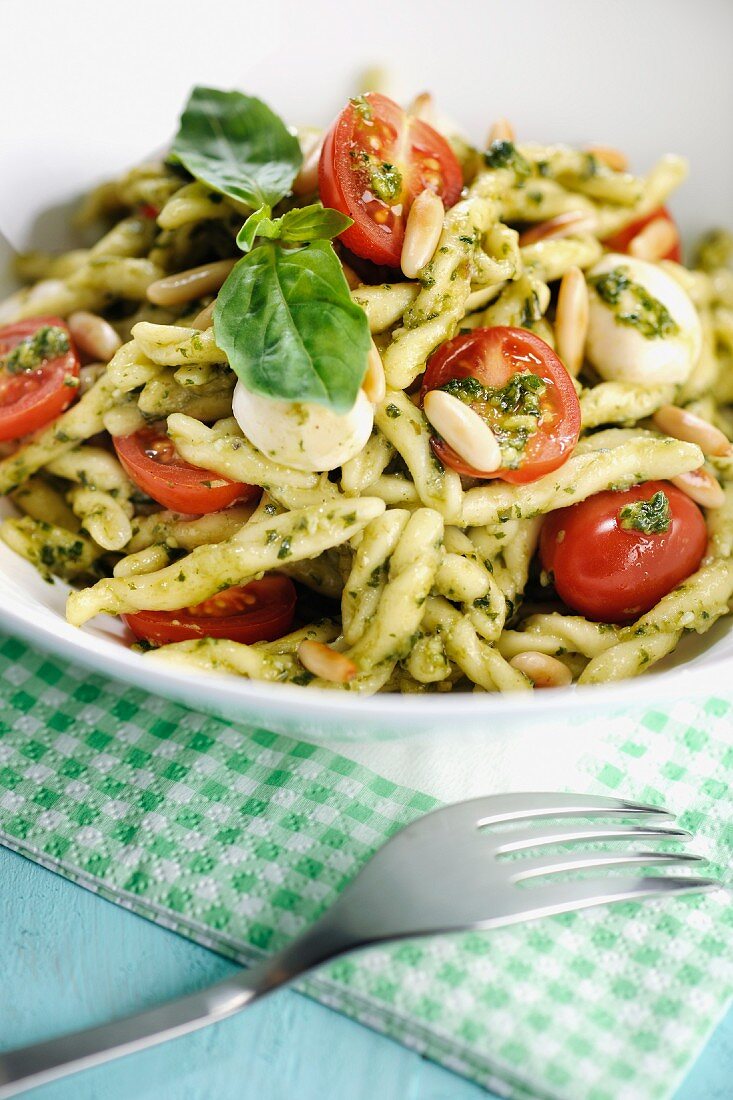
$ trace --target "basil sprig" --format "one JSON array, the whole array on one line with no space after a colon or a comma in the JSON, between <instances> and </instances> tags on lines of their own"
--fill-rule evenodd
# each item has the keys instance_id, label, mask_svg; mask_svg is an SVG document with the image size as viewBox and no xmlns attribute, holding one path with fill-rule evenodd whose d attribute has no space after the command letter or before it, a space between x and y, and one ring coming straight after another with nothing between
<instances>
[{"instance_id":1,"label":"basil sprig","mask_svg":"<svg viewBox=\"0 0 733 1100\"><path fill-rule=\"evenodd\" d=\"M289 194L302 160L299 143L279 118L261 100L238 93L196 86L188 99L169 157L213 190L245 203L254 209L237 236L237 243L247 254L234 266L219 293L214 313L214 331L217 344L227 355L232 370L250 391L274 398L322 404L341 414L353 406L366 370L371 338L365 312L353 302L338 259L329 241L353 223L345 215L316 203L272 217L272 208ZM253 248L257 236L266 241Z\"/></svg>"},{"instance_id":2,"label":"basil sprig","mask_svg":"<svg viewBox=\"0 0 733 1100\"><path fill-rule=\"evenodd\" d=\"M214 313L214 328L217 345L227 354L231 366L246 388L255 393L293 401L319 403L341 414L352 408L365 372L370 343L369 327L363 310L352 301L341 265L329 241L318 240L301 247L284 249L271 242L261 243L236 264L219 293Z\"/></svg>"},{"instance_id":3,"label":"basil sprig","mask_svg":"<svg viewBox=\"0 0 733 1100\"><path fill-rule=\"evenodd\" d=\"M272 219L270 207L262 207L250 215L237 236L237 244L244 251L249 251L253 244L256 236L292 243L302 243L320 239L330 239L338 235L353 224L353 220L335 209L325 207L319 202L303 207L291 209L278 218Z\"/></svg>"},{"instance_id":4,"label":"basil sprig","mask_svg":"<svg viewBox=\"0 0 733 1100\"><path fill-rule=\"evenodd\" d=\"M273 206L288 193L302 162L302 155L297 138L290 133L280 118L260 100L235 91L227 92L197 85L192 91L181 117L179 127L170 151L170 159L181 164L195 177L216 191L243 202L252 207Z\"/></svg>"}]
</instances>

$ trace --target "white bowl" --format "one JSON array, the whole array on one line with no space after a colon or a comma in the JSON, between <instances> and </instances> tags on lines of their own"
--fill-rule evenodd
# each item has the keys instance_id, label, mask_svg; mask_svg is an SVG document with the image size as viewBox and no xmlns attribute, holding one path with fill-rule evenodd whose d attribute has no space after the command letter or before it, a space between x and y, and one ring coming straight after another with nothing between
<instances>
[{"instance_id":1,"label":"white bowl","mask_svg":"<svg viewBox=\"0 0 733 1100\"><path fill-rule=\"evenodd\" d=\"M726 141L733 104L728 51L733 35L733 4L720 0L685 7L658 0L618 0L612 5L592 5L582 0L527 0L521 5L476 0L451 7L441 0L343 5L269 3L260 9L227 0L209 0L204 13L194 0L179 0L172 23L169 6L129 0L123 21L106 6L75 0L43 7L44 34L37 34L38 4L6 0L3 9L17 42L33 41L33 77L29 80L27 51L7 50L0 71L0 101L4 104L0 215L6 259L11 248L58 246L70 242L65 214L71 199L95 181L120 171L166 141L192 83L236 86L265 98L292 123L327 122L354 88L354 75L377 62L392 71L395 94L407 97L429 86L445 109L478 140L497 115L510 116L521 136L534 140L600 141L624 148L641 171L667 150L688 155L693 169L690 179L672 205L688 238L715 224L733 226L733 147ZM664 701L722 690L733 667L733 637L725 620L703 637L686 637L674 656L640 679L620 684L522 695L380 696L374 699L164 668L127 649L119 622L102 616L80 632L64 621L65 585L47 585L30 565L0 545L0 623L39 646L104 673L218 715L317 740L388 737L426 731L490 731Z\"/></svg>"}]
</instances>

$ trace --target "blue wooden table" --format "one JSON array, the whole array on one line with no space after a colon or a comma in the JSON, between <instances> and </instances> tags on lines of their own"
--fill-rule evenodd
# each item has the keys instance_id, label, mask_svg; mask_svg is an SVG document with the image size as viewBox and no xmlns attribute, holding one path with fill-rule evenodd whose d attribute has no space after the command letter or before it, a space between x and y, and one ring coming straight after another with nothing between
<instances>
[{"instance_id":1,"label":"blue wooden table","mask_svg":"<svg viewBox=\"0 0 733 1100\"><path fill-rule=\"evenodd\" d=\"M33 1092L39 1100L348 1100L485 1100L488 1094L384 1038L295 993L280 992L238 1017L161 1047ZM0 848L0 1049L28 1043L71 1029L97 1023L198 988L227 975L233 964L113 905ZM733 1011L716 1033L680 1091L677 1100L730 1100L733 1096Z\"/></svg>"}]
</instances>

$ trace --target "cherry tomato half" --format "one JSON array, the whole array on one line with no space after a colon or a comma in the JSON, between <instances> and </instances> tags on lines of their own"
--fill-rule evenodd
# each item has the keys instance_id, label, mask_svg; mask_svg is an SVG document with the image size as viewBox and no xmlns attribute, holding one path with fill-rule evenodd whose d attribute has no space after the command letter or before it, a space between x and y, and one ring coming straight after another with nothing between
<instances>
[{"instance_id":1,"label":"cherry tomato half","mask_svg":"<svg viewBox=\"0 0 733 1100\"><path fill-rule=\"evenodd\" d=\"M503 467L493 472L482 471L468 464L443 440L434 437L431 441L434 452L443 463L463 475L479 478L499 478L516 484L530 482L561 466L571 454L578 440L580 428L580 406L571 378L558 356L542 339L527 330L505 326L480 328L456 337L438 348L428 362L421 389L421 403L429 390L441 388L452 380L473 378L487 388L502 389L515 375L528 372L542 379L547 389L541 397L541 412L536 429L528 436L516 468ZM471 401L471 406L488 424L501 440L506 413L485 401Z\"/></svg>"},{"instance_id":2,"label":"cherry tomato half","mask_svg":"<svg viewBox=\"0 0 733 1100\"><path fill-rule=\"evenodd\" d=\"M651 222L660 219L670 222L674 227L677 233L676 240L669 250L661 259L666 259L681 263L682 257L680 242L676 222L666 207L660 207L652 213L633 222L617 233L605 239L602 243L609 251L619 253L626 253L630 242L636 236Z\"/></svg>"},{"instance_id":3,"label":"cherry tomato half","mask_svg":"<svg viewBox=\"0 0 733 1100\"><path fill-rule=\"evenodd\" d=\"M129 477L140 489L164 507L185 513L200 515L224 509L235 501L249 499L260 493L259 487L234 482L211 471L193 466L179 456L163 425L158 424L146 427L131 435L114 437L113 442L118 456Z\"/></svg>"},{"instance_id":4,"label":"cherry tomato half","mask_svg":"<svg viewBox=\"0 0 733 1100\"><path fill-rule=\"evenodd\" d=\"M157 645L161 645L205 637L222 638L249 644L259 641L275 640L288 632L292 625L296 602L296 591L292 580L276 573L242 586L233 586L194 606L174 611L141 611L123 615L123 619L136 638Z\"/></svg>"},{"instance_id":5,"label":"cherry tomato half","mask_svg":"<svg viewBox=\"0 0 733 1100\"><path fill-rule=\"evenodd\" d=\"M353 219L354 223L339 237L351 251L378 264L399 267L407 215L414 198L426 188L439 194L447 208L456 203L462 188L462 174L459 162L446 140L425 122L411 117L396 103L384 95L370 93L350 102L340 114L326 135L319 163L319 189L324 205L335 208Z\"/></svg>"},{"instance_id":6,"label":"cherry tomato half","mask_svg":"<svg viewBox=\"0 0 733 1100\"><path fill-rule=\"evenodd\" d=\"M31 318L0 329L0 441L12 440L44 427L65 410L74 401L78 390L79 360L67 327L63 319L53 316ZM43 360L36 368L9 371L3 363L16 346L46 327L59 328L68 336L69 350L63 354Z\"/></svg>"},{"instance_id":7,"label":"cherry tomato half","mask_svg":"<svg viewBox=\"0 0 733 1100\"><path fill-rule=\"evenodd\" d=\"M552 512L544 522L539 543L543 568L553 574L555 589L568 606L593 620L620 623L632 621L650 609L664 596L698 569L706 548L707 534L702 512L690 498L670 483L653 480L622 491L604 491L568 508ZM667 530L649 534L622 527L619 512L625 505L648 500L662 490L668 499L671 519Z\"/></svg>"}]
</instances>

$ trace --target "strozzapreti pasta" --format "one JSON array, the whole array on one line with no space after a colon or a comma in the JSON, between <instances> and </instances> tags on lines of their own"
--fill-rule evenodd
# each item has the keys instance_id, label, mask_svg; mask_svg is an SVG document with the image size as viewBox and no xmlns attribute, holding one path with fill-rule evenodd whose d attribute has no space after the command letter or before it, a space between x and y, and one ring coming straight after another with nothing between
<instances>
[{"instance_id":1,"label":"strozzapreti pasta","mask_svg":"<svg viewBox=\"0 0 733 1100\"><path fill-rule=\"evenodd\" d=\"M365 692L503 691L606 682L636 675L671 653L685 631L703 632L727 612L733 590L733 284L727 235L710 234L691 268L681 265L677 229L664 204L686 175L685 161L667 155L645 176L633 175L620 151L516 142L506 125L484 151L427 123L424 95L411 114L380 95L357 96L324 136L312 130L293 137L263 103L238 94L195 89L168 160L136 167L87 196L78 218L85 234L103 226L96 243L62 254L31 253L17 262L24 287L1 304L0 485L21 514L2 523L1 538L45 574L72 583L67 619L79 628L97 614L123 615L148 659L310 687ZM211 112L237 136L226 151L207 128Z\"/></svg>"}]
</instances>

